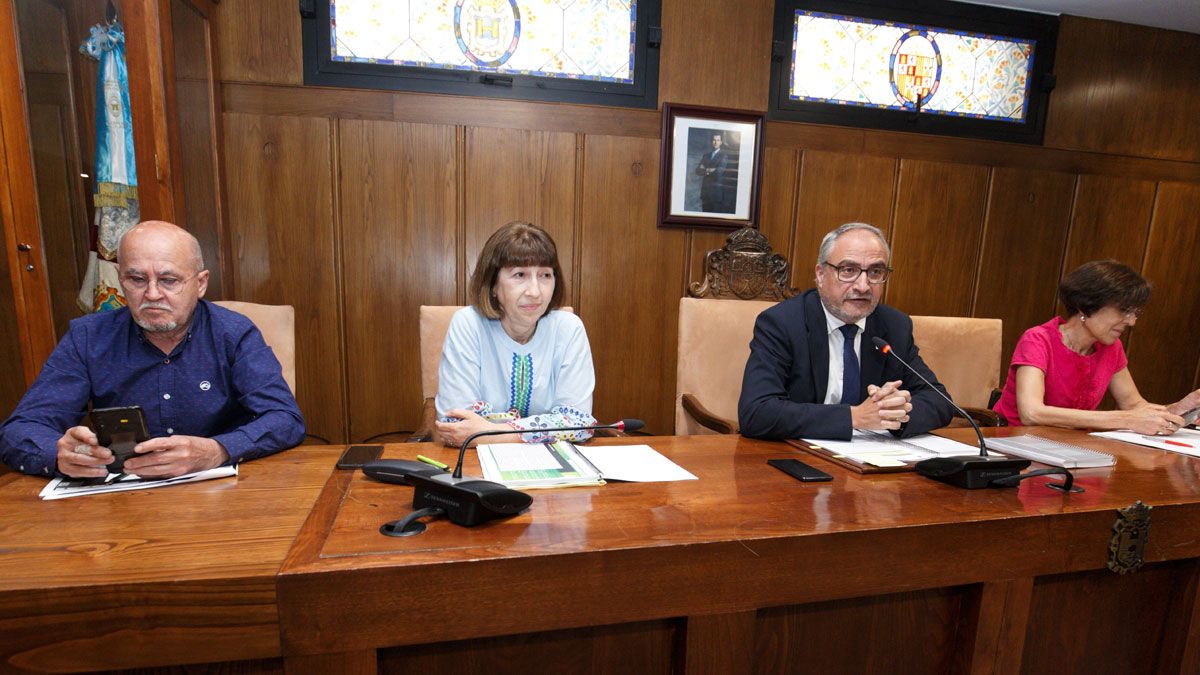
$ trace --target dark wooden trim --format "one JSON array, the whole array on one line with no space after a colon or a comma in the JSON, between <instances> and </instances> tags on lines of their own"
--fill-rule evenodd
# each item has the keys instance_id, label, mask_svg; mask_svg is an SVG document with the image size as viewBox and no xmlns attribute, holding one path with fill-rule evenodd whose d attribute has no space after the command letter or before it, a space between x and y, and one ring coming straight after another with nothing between
<instances>
[{"instance_id":1,"label":"dark wooden trim","mask_svg":"<svg viewBox=\"0 0 1200 675\"><path fill-rule=\"evenodd\" d=\"M378 657L375 649L366 649L350 652L302 656L288 656L284 658L284 674L289 675L323 675L327 673L335 672L345 675L375 675L378 671Z\"/></svg>"},{"instance_id":2,"label":"dark wooden trim","mask_svg":"<svg viewBox=\"0 0 1200 675\"><path fill-rule=\"evenodd\" d=\"M177 208L173 187L170 132L167 120L169 108L165 88L164 37L169 38L169 29L164 31L160 0L148 2L128 2L122 8L123 20L126 27L127 50L126 54L129 77L129 94L131 118L138 121L133 125L136 164L138 168L138 194L142 219L160 219L179 224L182 213Z\"/></svg>"},{"instance_id":3,"label":"dark wooden trim","mask_svg":"<svg viewBox=\"0 0 1200 675\"><path fill-rule=\"evenodd\" d=\"M1034 584L1034 577L1025 577L1013 580L986 582L979 588L972 649L968 673L975 675L993 674L998 675L1019 673Z\"/></svg>"},{"instance_id":4,"label":"dark wooden trim","mask_svg":"<svg viewBox=\"0 0 1200 675\"><path fill-rule=\"evenodd\" d=\"M722 434L735 434L740 431L736 421L724 419L709 410L693 395L685 392L681 397L681 405L686 413L695 419L698 423L707 428Z\"/></svg>"}]
</instances>

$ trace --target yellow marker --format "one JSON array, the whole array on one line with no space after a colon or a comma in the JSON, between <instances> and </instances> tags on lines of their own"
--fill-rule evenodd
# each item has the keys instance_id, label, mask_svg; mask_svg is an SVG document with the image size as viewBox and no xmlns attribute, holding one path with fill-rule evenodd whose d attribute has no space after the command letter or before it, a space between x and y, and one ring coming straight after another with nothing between
<instances>
[{"instance_id":1,"label":"yellow marker","mask_svg":"<svg viewBox=\"0 0 1200 675\"><path fill-rule=\"evenodd\" d=\"M423 455L417 455L417 459L422 462L429 464L443 470L447 470L450 467L446 464Z\"/></svg>"}]
</instances>

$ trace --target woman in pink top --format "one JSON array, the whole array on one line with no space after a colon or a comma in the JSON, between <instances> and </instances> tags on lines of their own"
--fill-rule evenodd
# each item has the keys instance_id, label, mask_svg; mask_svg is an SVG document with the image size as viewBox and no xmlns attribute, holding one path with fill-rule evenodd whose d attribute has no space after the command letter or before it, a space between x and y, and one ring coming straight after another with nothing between
<instances>
[{"instance_id":1,"label":"woman in pink top","mask_svg":"<svg viewBox=\"0 0 1200 675\"><path fill-rule=\"evenodd\" d=\"M1120 337L1126 328L1135 324L1150 295L1150 284L1130 267L1113 260L1087 262L1069 274L1059 286L1059 296L1067 310L1067 318L1058 317L1024 332L1014 351L1003 392L994 409L1014 425L1041 425L1096 429L1128 429L1145 434L1172 434L1185 423L1181 415L1200 405L1200 389L1168 406L1149 403L1140 395L1130 373ZM1113 394L1118 410L1096 410L1106 390Z\"/></svg>"}]
</instances>

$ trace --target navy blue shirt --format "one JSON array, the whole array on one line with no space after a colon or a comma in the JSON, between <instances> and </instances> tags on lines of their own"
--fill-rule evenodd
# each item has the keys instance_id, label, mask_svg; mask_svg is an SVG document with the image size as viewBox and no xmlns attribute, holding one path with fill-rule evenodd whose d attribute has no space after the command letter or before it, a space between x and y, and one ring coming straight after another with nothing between
<instances>
[{"instance_id":1,"label":"navy blue shirt","mask_svg":"<svg viewBox=\"0 0 1200 675\"><path fill-rule=\"evenodd\" d=\"M69 428L80 423L90 401L95 408L141 405L151 437L185 435L216 439L227 451L232 463L262 457L301 443L306 429L296 401L285 381L278 361L253 323L243 315L200 299L186 336L168 356L150 342L132 319L128 308L76 318L11 416L0 427L0 460L25 474L54 475L56 468L56 442Z\"/></svg>"}]
</instances>

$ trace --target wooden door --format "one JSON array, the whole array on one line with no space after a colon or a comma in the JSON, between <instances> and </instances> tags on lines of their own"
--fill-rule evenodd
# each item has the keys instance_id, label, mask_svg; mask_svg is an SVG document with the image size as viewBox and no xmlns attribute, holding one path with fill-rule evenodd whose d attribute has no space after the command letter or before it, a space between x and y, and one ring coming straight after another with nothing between
<instances>
[{"instance_id":1,"label":"wooden door","mask_svg":"<svg viewBox=\"0 0 1200 675\"><path fill-rule=\"evenodd\" d=\"M7 416L28 384L32 382L55 343L54 330L31 144L25 82L22 69L15 0L0 0L0 82L21 84L0 87L0 227L4 252L0 256L0 416Z\"/></svg>"}]
</instances>

